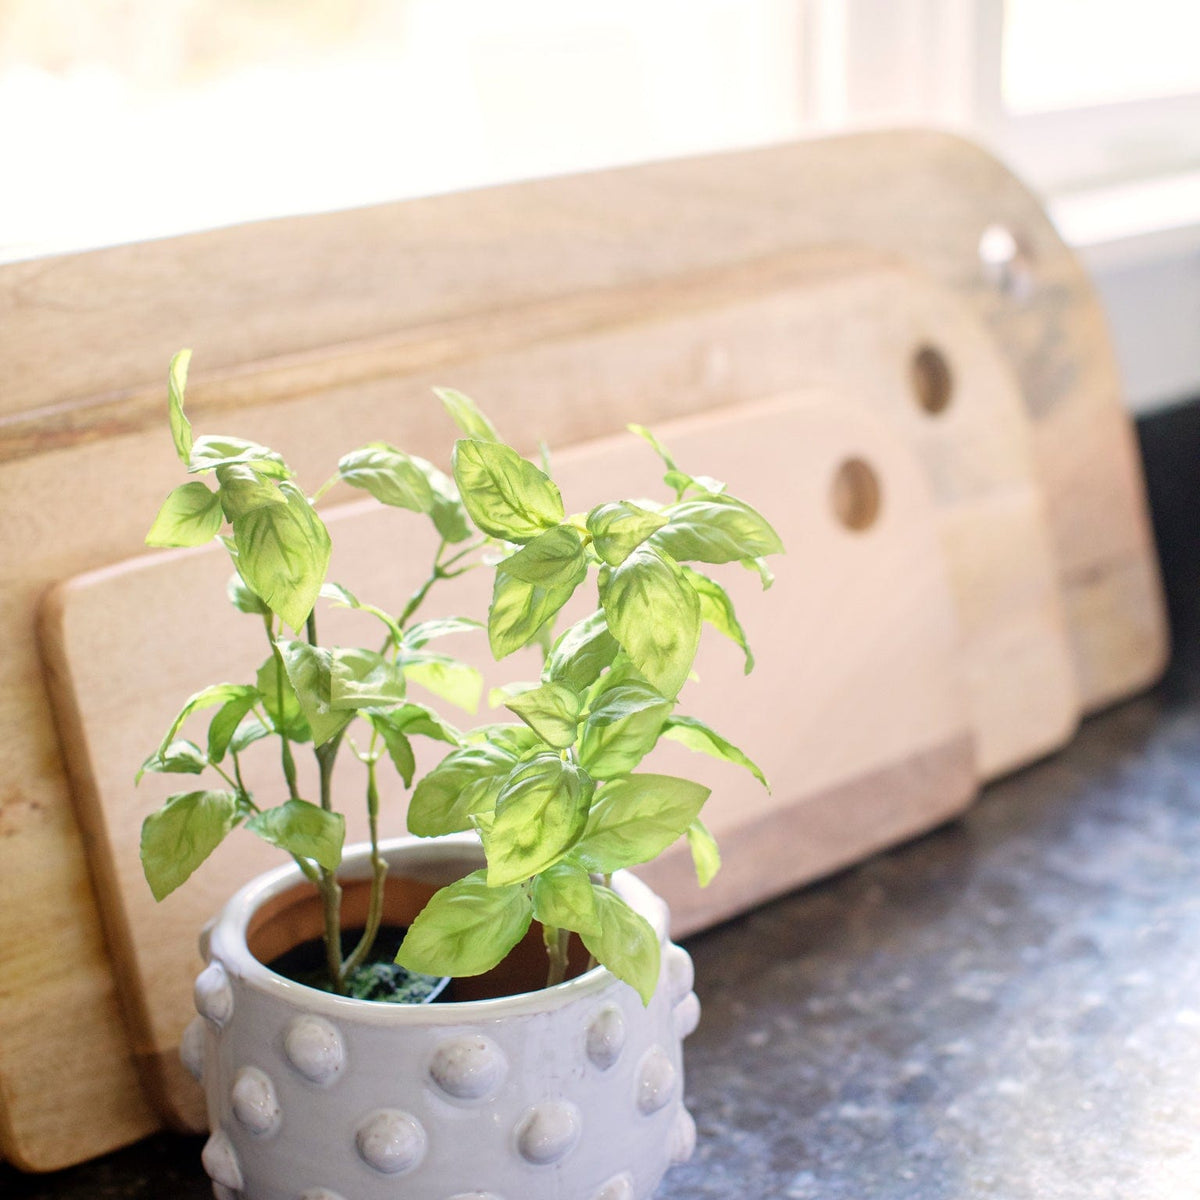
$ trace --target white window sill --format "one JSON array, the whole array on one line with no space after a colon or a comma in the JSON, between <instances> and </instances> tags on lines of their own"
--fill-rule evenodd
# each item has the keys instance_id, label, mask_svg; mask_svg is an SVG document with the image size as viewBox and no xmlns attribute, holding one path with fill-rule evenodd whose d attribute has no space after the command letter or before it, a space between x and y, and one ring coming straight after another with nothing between
<instances>
[{"instance_id":1,"label":"white window sill","mask_svg":"<svg viewBox=\"0 0 1200 1200\"><path fill-rule=\"evenodd\" d=\"M1136 413L1154 410L1200 395L1200 170L1165 177L1052 196L1047 207L1064 239L1076 249L1094 279L1107 310L1130 408Z\"/></svg>"}]
</instances>

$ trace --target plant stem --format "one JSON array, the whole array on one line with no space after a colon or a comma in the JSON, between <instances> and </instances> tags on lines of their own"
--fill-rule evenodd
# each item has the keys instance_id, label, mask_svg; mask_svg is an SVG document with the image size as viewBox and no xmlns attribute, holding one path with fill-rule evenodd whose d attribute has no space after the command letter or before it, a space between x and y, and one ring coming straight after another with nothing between
<instances>
[{"instance_id":1,"label":"plant stem","mask_svg":"<svg viewBox=\"0 0 1200 1200\"><path fill-rule=\"evenodd\" d=\"M335 873L319 866L318 888L322 899L324 919L324 943L327 969L332 992L341 995L346 994L346 973L342 959L341 912L342 889ZM343 736L341 732L313 750L319 773L320 807L327 812L332 812L332 774ZM315 647L319 644L314 607L306 619L305 635L309 644Z\"/></svg>"},{"instance_id":2,"label":"plant stem","mask_svg":"<svg viewBox=\"0 0 1200 1200\"><path fill-rule=\"evenodd\" d=\"M281 743L281 758L283 771L290 799L295 800L300 799L294 758L289 737L284 729L274 720L273 725ZM284 709L284 681L286 677L286 670L281 653L273 637L268 630L273 654L276 660L277 672L276 712L282 716Z\"/></svg>"},{"instance_id":3,"label":"plant stem","mask_svg":"<svg viewBox=\"0 0 1200 1200\"><path fill-rule=\"evenodd\" d=\"M318 501L334 486L341 480L340 470L332 476L320 486L310 499L310 503L315 506Z\"/></svg>"},{"instance_id":4,"label":"plant stem","mask_svg":"<svg viewBox=\"0 0 1200 1200\"><path fill-rule=\"evenodd\" d=\"M379 800L376 777L376 760L372 758L367 761L368 776L367 799L372 866L373 870L367 921L358 945L342 967L343 976L347 977L364 962L373 946L382 921L384 888L388 867L379 850L378 822Z\"/></svg>"},{"instance_id":5,"label":"plant stem","mask_svg":"<svg viewBox=\"0 0 1200 1200\"><path fill-rule=\"evenodd\" d=\"M341 957L341 932L340 919L342 890L334 873L320 866L317 884L322 900L324 919L324 932L323 936L330 987L335 994L344 995L346 990Z\"/></svg>"},{"instance_id":6,"label":"plant stem","mask_svg":"<svg viewBox=\"0 0 1200 1200\"><path fill-rule=\"evenodd\" d=\"M483 547L487 544L487 538L481 538L462 549L440 564L444 569L452 566L471 553Z\"/></svg>"},{"instance_id":7,"label":"plant stem","mask_svg":"<svg viewBox=\"0 0 1200 1200\"><path fill-rule=\"evenodd\" d=\"M549 966L546 987L552 987L564 981L568 966L568 950L570 935L570 930L546 926L543 930L543 934L549 958Z\"/></svg>"},{"instance_id":8,"label":"plant stem","mask_svg":"<svg viewBox=\"0 0 1200 1200\"><path fill-rule=\"evenodd\" d=\"M327 966L331 988L337 994L346 994L345 979L342 963L341 928L341 906L342 890L334 873L321 866L318 885L322 899L324 914L324 938ZM320 805L323 810L332 813L332 773L342 738L340 733L314 750L319 770Z\"/></svg>"},{"instance_id":9,"label":"plant stem","mask_svg":"<svg viewBox=\"0 0 1200 1200\"><path fill-rule=\"evenodd\" d=\"M434 558L434 563L429 575L422 585L412 594L397 622L402 629L415 613L425 599L433 585L443 576L443 565L439 562L447 544L444 537L440 542Z\"/></svg>"}]
</instances>

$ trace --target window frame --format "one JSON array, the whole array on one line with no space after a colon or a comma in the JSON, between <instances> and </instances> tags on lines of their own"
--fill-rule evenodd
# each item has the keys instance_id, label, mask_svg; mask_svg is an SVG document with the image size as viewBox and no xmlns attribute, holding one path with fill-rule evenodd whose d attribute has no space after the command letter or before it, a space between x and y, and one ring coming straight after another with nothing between
<instances>
[{"instance_id":1,"label":"window frame","mask_svg":"<svg viewBox=\"0 0 1200 1200\"><path fill-rule=\"evenodd\" d=\"M1200 92L1031 113L1012 113L1002 95L1004 0L894 0L882 9L877 0L807 0L805 63L814 86L809 86L810 109L821 127L906 122L937 124L979 138L1042 194L1047 195L1194 169L1200 164ZM841 55L841 70L831 65Z\"/></svg>"}]
</instances>

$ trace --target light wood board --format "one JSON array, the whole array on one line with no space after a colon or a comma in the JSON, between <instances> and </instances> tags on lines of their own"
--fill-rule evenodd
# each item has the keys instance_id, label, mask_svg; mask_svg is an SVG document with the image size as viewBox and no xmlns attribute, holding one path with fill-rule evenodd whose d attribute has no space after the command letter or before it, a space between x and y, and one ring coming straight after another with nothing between
<instances>
[{"instance_id":1,"label":"light wood board","mask_svg":"<svg viewBox=\"0 0 1200 1200\"><path fill-rule=\"evenodd\" d=\"M898 131L817 140L759 150L515 185L349 212L261 223L149 245L7 266L0 271L0 416L7 417L0 458L146 427L158 421L161 363L182 343L201 347L211 385L197 400L216 409L293 395L298 387L353 382L380 365L321 352L409 331L428 353L455 353L462 340L510 336L517 307L544 306L552 323L586 316L587 297L766 259L806 246L855 244L898 255L959 291L985 321L1017 376L1031 418L1083 703L1090 710L1148 683L1161 671L1167 646L1156 569L1141 493L1140 470L1101 308L1092 287L1034 198L998 161L962 139L942 133ZM994 226L1009 231L1021 250L1007 283L980 261L980 238Z\"/></svg>"},{"instance_id":2,"label":"light wood board","mask_svg":"<svg viewBox=\"0 0 1200 1200\"><path fill-rule=\"evenodd\" d=\"M424 407L426 382L464 383L455 364L472 355L515 364L522 347L542 347L549 362L559 339L686 308L687 297L722 279L752 290L802 247L854 242L897 254L963 294L1001 346L1031 412L1038 477L1047 498L1056 566L1068 599L1073 664L1084 702L1091 708L1149 682L1162 664L1165 636L1136 463L1101 311L1082 272L1025 189L982 151L945 135L908 132L850 137L249 227L91 254L0 266L0 496L12 517L0 531L0 727L7 753L0 789L0 971L9 989L0 1003L0 1153L28 1169L52 1169L133 1139L159 1124L137 1085L88 877L88 849L77 828L33 640L34 609L47 584L137 553L147 518L175 477L162 434L162 378L167 357L183 343L197 347L190 405L204 428L234 427L278 444L308 473L326 469L323 449L381 434L439 458L445 433ZM624 395L601 361L583 372L523 388L510 371L496 390L485 372L470 383L530 448L541 433L559 444L611 431L627 418L653 420L768 394L723 371L721 346L699 345L695 357L645 364L645 394ZM994 222L1019 235L1034 266L1028 290L998 289L979 267L978 236ZM61 998L70 1016L57 1026L42 1019L46 994ZM822 361L822 346L795 348L800 373Z\"/></svg>"},{"instance_id":3,"label":"light wood board","mask_svg":"<svg viewBox=\"0 0 1200 1200\"><path fill-rule=\"evenodd\" d=\"M741 651L710 633L697 665L704 686L685 686L679 709L705 718L758 759L776 788L770 796L749 777L677 747L663 747L646 766L696 775L715 786L706 819L729 846L729 870L701 894L685 854L674 854L649 873L675 907L677 934L710 923L943 820L969 802L975 787L971 735L959 680L957 620L931 498L919 463L894 430L845 404L820 397L715 413L662 429L681 462L714 471L737 493L771 513L790 552L776 564L778 581L768 593L740 567L720 569L760 657L756 672L744 679ZM239 681L265 652L260 623L212 602L229 570L223 553L208 550L149 557L76 579L55 592L44 624L59 702L73 754L87 765L81 796L86 829L101 857L100 888L148 1090L177 1121L199 1123L198 1090L176 1064L175 1047L189 1015L195 932L236 883L279 858L248 835L235 835L186 887L159 906L149 895L137 857L138 828L159 795L181 782L156 778L133 790L128 766L146 751L146 730L166 725L183 692L216 678ZM423 559L372 555L373 547L392 542L408 516L360 504L330 514L339 557L334 576L396 608L425 575ZM579 446L559 456L558 476L572 512L605 498L661 494L659 461L628 436ZM883 495L877 522L852 532L836 520L831 498L836 472L851 457L870 464ZM478 613L487 604L487 577L481 573L456 582L449 602ZM363 634L362 615L321 611L322 637L331 641ZM255 767L260 799L276 794L276 755L264 746ZM537 674L537 656L530 653L491 671L491 683ZM389 832L402 831L403 790L390 779L384 802ZM360 808L356 764L343 762L338 781L352 814ZM467 657L488 664L479 638L463 640ZM595 606L593 585L572 604L580 614ZM361 816L351 821L352 837L365 834Z\"/></svg>"},{"instance_id":4,"label":"light wood board","mask_svg":"<svg viewBox=\"0 0 1200 1200\"><path fill-rule=\"evenodd\" d=\"M468 346L454 366L313 395L248 412L238 427L283 449L313 483L326 476L339 449L381 434L436 458L451 435L427 389L447 377L485 400L505 428L529 440L541 421L557 442L583 424L612 430L631 418L654 420L687 410L718 390L744 398L771 393L812 377L838 383L893 426L926 467L960 611L968 711L980 737L982 761L992 770L1041 754L1067 737L1077 710L1055 582L1024 421L1010 374L974 318L945 290L905 268L877 262L875 256L840 252L801 255L633 298L638 319L540 339L528 346L472 356ZM131 508L151 472L165 492L175 468L162 431L145 441L142 466L132 479L102 472L113 453L107 443L63 452L72 461L97 465L68 468L81 495L94 488ZM955 373L955 392L948 410L932 418L915 403L909 374L915 349L927 343L939 345ZM101 534L106 504L72 516L72 529L81 540ZM24 1042L23 1057L43 1059L45 1033ZM158 495L138 499L142 513L153 513ZM996 557L978 556L977 547L995 542ZM178 676L176 664L165 675L168 685ZM550 407L559 394L569 403Z\"/></svg>"}]
</instances>

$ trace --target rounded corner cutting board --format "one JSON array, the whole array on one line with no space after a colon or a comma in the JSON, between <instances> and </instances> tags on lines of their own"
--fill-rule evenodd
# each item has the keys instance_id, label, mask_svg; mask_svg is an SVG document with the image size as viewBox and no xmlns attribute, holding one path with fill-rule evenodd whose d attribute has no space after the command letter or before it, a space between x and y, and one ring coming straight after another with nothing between
<instances>
[{"instance_id":1,"label":"rounded corner cutting board","mask_svg":"<svg viewBox=\"0 0 1200 1200\"><path fill-rule=\"evenodd\" d=\"M1031 195L1001 164L964 140L937 132L899 131L840 137L260 224L59 258L0 265L0 502L13 517L0 527L0 730L5 746L0 821L0 1155L29 1169L52 1170L135 1139L162 1123L140 1089L88 871L91 849L72 812L79 769L64 762L33 633L37 602L50 584L139 554L150 517L178 476L164 431L164 376L169 354L184 344L195 348L188 408L200 431L241 433L279 445L309 479L325 478L333 449L382 436L441 462L451 431L427 398L431 382L470 389L527 451L616 432L627 419L649 422L745 402L811 381L827 361L827 345L805 334L805 257L831 246L859 248L859 260L891 256L953 292L985 326L1020 392L1029 421L1037 489L1043 494L1080 705L1089 711L1151 682L1165 662L1165 625L1135 448L1096 292ZM1014 285L980 262L980 239L993 225L1009 229L1024 255ZM735 311L767 291L800 316L769 339ZM69 1014L60 1024L42 1020L42 996L61 997ZM665 314L675 345L656 348L650 327ZM65 950L58 960L39 951L52 938ZM855 255L847 249L828 270L840 271Z\"/></svg>"},{"instance_id":2,"label":"rounded corner cutting board","mask_svg":"<svg viewBox=\"0 0 1200 1200\"><path fill-rule=\"evenodd\" d=\"M764 593L757 575L736 565L706 569L727 585L759 661L747 678L740 649L709 629L697 665L704 686L685 685L678 710L704 718L758 760L774 785L769 795L749 775L672 745L660 748L646 768L687 774L715 785L705 818L725 845L726 868L708 890L699 891L686 858L674 853L645 872L668 896L683 932L708 924L937 824L967 806L975 792L974 744L959 677L958 624L933 503L918 459L890 426L824 390L666 424L659 431L683 468L716 472L738 494L771 515L788 551L772 563L778 580ZM187 693L211 681L240 681L266 651L260 623L220 604L228 566L224 553L208 548L152 556L74 579L55 589L45 608L43 634L55 673L59 717L81 773L82 814L99 867L97 878L137 1057L149 1092L175 1124L201 1126L199 1090L177 1065L177 1041L190 1016L197 931L233 889L280 855L237 830L186 886L156 905L139 869L137 829L165 792L203 785L196 779L149 777L135 790L130 773ZM329 512L338 553L333 576L395 608L422 579L426 562L420 538L414 556L374 561L371 548L408 516L358 502ZM663 496L662 465L649 448L628 434L571 447L555 456L556 474L570 512L618 494ZM878 519L862 531L843 526L833 508L834 478L847 459L867 463L881 494ZM327 643L362 635L363 616L321 607L318 620ZM264 744L246 763L260 802L269 803L278 757ZM482 571L457 581L446 602L471 612L487 602L487 575ZM364 836L351 763L340 764L351 839ZM388 778L382 804L387 835L404 831L399 783ZM540 666L531 654L502 668L510 678L535 676ZM574 603L584 613L594 606L594 579ZM199 643L179 638L183 628L194 630ZM476 641L475 658L486 664L486 649Z\"/></svg>"}]
</instances>

